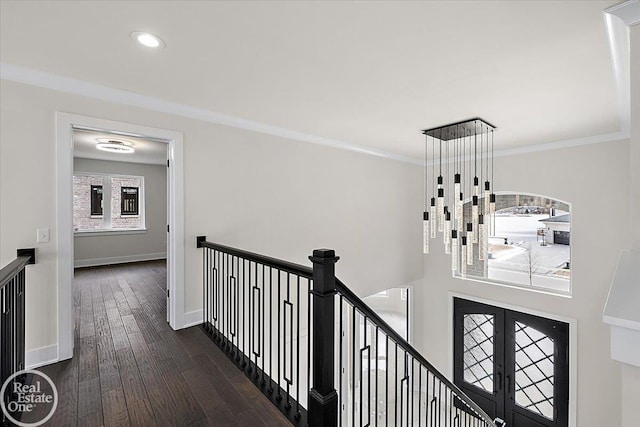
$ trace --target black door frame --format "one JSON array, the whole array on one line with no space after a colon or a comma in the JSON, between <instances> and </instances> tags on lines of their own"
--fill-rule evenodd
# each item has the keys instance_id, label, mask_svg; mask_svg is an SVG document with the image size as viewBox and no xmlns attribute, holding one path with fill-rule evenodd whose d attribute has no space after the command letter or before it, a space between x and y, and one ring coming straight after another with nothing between
<instances>
[{"instance_id":1,"label":"black door frame","mask_svg":"<svg viewBox=\"0 0 640 427\"><path fill-rule=\"evenodd\" d=\"M574 319L494 301L455 292L449 292L449 341L450 339L449 366L452 379L455 375L454 356L454 335L455 331L454 312L454 303L456 298L478 304L507 311L512 311L525 317L533 318L537 317L547 319L553 321L565 323L566 329L564 333L568 334L567 341L567 347L569 354L565 355L568 368L566 372L568 375L568 392L569 396L566 416L568 427L576 427L576 420L577 384L576 380L577 370L577 358L575 353L577 348L576 333L577 321ZM494 363L494 372L495 376L502 375L503 387L507 387L504 367ZM510 388L514 387L513 380ZM546 329L540 332L547 333ZM496 384L495 388L499 388ZM505 366L507 362L505 359Z\"/></svg>"}]
</instances>

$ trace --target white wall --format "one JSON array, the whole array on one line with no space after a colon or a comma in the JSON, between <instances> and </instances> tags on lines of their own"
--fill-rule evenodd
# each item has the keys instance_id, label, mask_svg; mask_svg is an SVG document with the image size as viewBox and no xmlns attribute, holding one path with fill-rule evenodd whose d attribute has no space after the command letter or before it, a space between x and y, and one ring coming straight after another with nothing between
<instances>
[{"instance_id":1,"label":"white wall","mask_svg":"<svg viewBox=\"0 0 640 427\"><path fill-rule=\"evenodd\" d=\"M5 264L14 258L17 247L37 247L39 260L28 272L27 311L27 350L48 346L57 343L56 280L55 110L184 132L185 190L185 312L201 309L201 253L195 246L195 236L205 234L210 240L310 265L307 258L314 248L332 247L341 258L337 265L337 275L357 292L367 294L402 285L422 276L421 242L422 168L373 156L284 139L33 87L5 81L0 81L0 263ZM35 245L36 227L51 227L51 243ZM417 131L416 144L424 143Z\"/></svg>"},{"instance_id":2,"label":"white wall","mask_svg":"<svg viewBox=\"0 0 640 427\"><path fill-rule=\"evenodd\" d=\"M76 266L101 265L116 261L150 259L158 259L166 256L167 240L166 228L167 222L167 180L166 165L157 165L74 158L74 172L107 173L140 176L144 176L144 191L146 232L142 234L118 234L93 236L89 233L77 234L74 238L74 256Z\"/></svg>"},{"instance_id":3,"label":"white wall","mask_svg":"<svg viewBox=\"0 0 640 427\"><path fill-rule=\"evenodd\" d=\"M439 238L429 255L424 256L425 279L423 284L414 289L415 318L414 339L417 346L436 367L451 374L452 342L448 326L452 316L449 305L451 291L510 305L577 320L577 427L620 426L620 365L609 358L609 326L602 323L602 312L620 249L628 244L628 166L629 144L627 140L516 156L495 158L496 189L545 195L572 203L572 299L490 284L452 278L448 260Z\"/></svg>"}]
</instances>

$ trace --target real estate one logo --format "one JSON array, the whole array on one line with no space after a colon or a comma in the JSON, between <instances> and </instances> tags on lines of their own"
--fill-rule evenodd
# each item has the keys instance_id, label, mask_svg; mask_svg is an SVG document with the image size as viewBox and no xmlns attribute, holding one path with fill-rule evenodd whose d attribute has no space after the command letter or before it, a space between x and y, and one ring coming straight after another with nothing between
<instances>
[{"instance_id":1,"label":"real estate one logo","mask_svg":"<svg viewBox=\"0 0 640 427\"><path fill-rule=\"evenodd\" d=\"M8 377L0 390L0 405L5 416L14 424L21 427L34 427L42 425L52 417L58 404L58 394L55 385L49 376L39 371L33 370L21 370Z\"/></svg>"}]
</instances>

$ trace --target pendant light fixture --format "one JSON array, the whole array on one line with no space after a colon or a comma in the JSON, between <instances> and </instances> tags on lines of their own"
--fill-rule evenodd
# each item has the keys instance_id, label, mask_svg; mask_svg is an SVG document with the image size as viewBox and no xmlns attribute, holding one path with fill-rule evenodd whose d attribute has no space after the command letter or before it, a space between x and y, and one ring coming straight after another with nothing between
<instances>
[{"instance_id":1,"label":"pendant light fixture","mask_svg":"<svg viewBox=\"0 0 640 427\"><path fill-rule=\"evenodd\" d=\"M493 136L494 126L480 118L476 118L429 129L422 131L426 138L425 157L426 164L425 175L425 210L423 214L423 226L424 252L428 254L430 247L429 240L442 233L445 254L451 254L451 268L454 273L465 277L468 266L473 266L475 260L488 261L488 238L495 233L495 201L493 173Z\"/></svg>"}]
</instances>

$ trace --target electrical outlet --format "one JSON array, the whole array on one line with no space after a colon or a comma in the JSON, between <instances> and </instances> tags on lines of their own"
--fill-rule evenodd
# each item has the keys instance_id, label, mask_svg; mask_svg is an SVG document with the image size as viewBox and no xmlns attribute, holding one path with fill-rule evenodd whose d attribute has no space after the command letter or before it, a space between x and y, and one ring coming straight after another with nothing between
<instances>
[{"instance_id":1,"label":"electrical outlet","mask_svg":"<svg viewBox=\"0 0 640 427\"><path fill-rule=\"evenodd\" d=\"M50 240L50 232L49 228L38 228L37 231L37 243L48 243Z\"/></svg>"}]
</instances>

